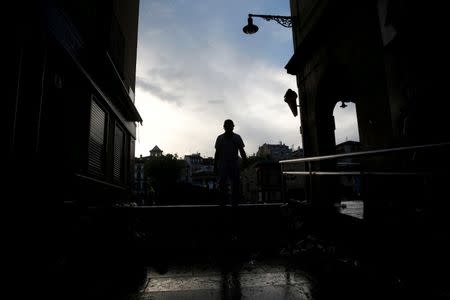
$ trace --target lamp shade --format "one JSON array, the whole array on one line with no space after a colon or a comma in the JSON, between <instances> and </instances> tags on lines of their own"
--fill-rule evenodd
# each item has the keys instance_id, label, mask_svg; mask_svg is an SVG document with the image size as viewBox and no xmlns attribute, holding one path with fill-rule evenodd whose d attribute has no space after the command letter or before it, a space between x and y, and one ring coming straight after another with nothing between
<instances>
[{"instance_id":1,"label":"lamp shade","mask_svg":"<svg viewBox=\"0 0 450 300\"><path fill-rule=\"evenodd\" d=\"M248 17L248 23L247 25L243 27L243 32L247 34L252 34L257 32L258 30L258 26L254 25L251 17Z\"/></svg>"},{"instance_id":2,"label":"lamp shade","mask_svg":"<svg viewBox=\"0 0 450 300\"><path fill-rule=\"evenodd\" d=\"M288 89L284 96L284 100L288 105L294 116L297 116L298 113L296 100L297 98L297 93L294 91L290 89Z\"/></svg>"}]
</instances>

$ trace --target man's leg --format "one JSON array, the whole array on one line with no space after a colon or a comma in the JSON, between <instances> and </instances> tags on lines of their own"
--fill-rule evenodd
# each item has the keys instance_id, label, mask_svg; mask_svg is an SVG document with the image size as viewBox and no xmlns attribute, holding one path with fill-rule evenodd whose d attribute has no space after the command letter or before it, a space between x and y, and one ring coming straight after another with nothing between
<instances>
[{"instance_id":1,"label":"man's leg","mask_svg":"<svg viewBox=\"0 0 450 300\"><path fill-rule=\"evenodd\" d=\"M228 178L225 176L220 176L219 179L219 204L221 207L225 207L228 201Z\"/></svg>"},{"instance_id":2,"label":"man's leg","mask_svg":"<svg viewBox=\"0 0 450 300\"><path fill-rule=\"evenodd\" d=\"M230 191L231 179L228 174L223 174L223 176L220 176L219 181L220 216L221 230L225 242L228 242L230 238L230 235L233 236L234 229L233 228L233 216L232 212L227 205L230 201Z\"/></svg>"},{"instance_id":3,"label":"man's leg","mask_svg":"<svg viewBox=\"0 0 450 300\"><path fill-rule=\"evenodd\" d=\"M231 179L231 203L233 207L237 207L239 202L240 202L241 193L240 190L240 181L239 174L234 174Z\"/></svg>"},{"instance_id":4,"label":"man's leg","mask_svg":"<svg viewBox=\"0 0 450 300\"><path fill-rule=\"evenodd\" d=\"M234 238L238 238L237 237L239 230L239 220L240 218L239 213L239 209L238 205L240 201L241 196L240 185L240 180L239 171L237 170L235 171L231 179L231 207L232 205L231 212L231 223L232 221L231 227L233 234Z\"/></svg>"}]
</instances>

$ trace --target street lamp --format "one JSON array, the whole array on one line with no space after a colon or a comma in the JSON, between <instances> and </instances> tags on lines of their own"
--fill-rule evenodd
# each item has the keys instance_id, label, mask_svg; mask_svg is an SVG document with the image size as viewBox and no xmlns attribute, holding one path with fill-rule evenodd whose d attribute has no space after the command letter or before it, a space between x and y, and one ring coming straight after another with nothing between
<instances>
[{"instance_id":1,"label":"street lamp","mask_svg":"<svg viewBox=\"0 0 450 300\"><path fill-rule=\"evenodd\" d=\"M297 105L297 100L298 96L296 92L291 89L288 89L285 94L284 97L284 103L285 101L288 105L294 117L295 117L298 115L300 108L300 99L298 104ZM300 124L300 134L303 134L302 130L301 121L301 120L299 116Z\"/></svg>"},{"instance_id":2,"label":"street lamp","mask_svg":"<svg viewBox=\"0 0 450 300\"><path fill-rule=\"evenodd\" d=\"M253 24L253 17L259 17L264 19L267 21L273 20L284 27L291 28L293 25L295 17L289 16L266 15L248 14L248 24L243 27L243 32L247 34L253 34L257 32L259 28ZM284 96L284 100L288 105L295 118L298 114L298 108L300 108L300 105L298 105L296 100L298 96L296 92L291 89L288 89Z\"/></svg>"},{"instance_id":3,"label":"street lamp","mask_svg":"<svg viewBox=\"0 0 450 300\"><path fill-rule=\"evenodd\" d=\"M346 105L344 101L341 101L342 103L340 107L343 108L345 108L349 105Z\"/></svg>"},{"instance_id":4,"label":"street lamp","mask_svg":"<svg viewBox=\"0 0 450 300\"><path fill-rule=\"evenodd\" d=\"M252 34L257 32L258 30L258 26L254 25L253 22L253 17L259 17L264 19L267 21L273 20L275 21L284 27L288 28L292 27L293 21L293 17L287 16L267 15L248 14L248 23L247 25L243 27L243 32L247 34Z\"/></svg>"},{"instance_id":5,"label":"street lamp","mask_svg":"<svg viewBox=\"0 0 450 300\"><path fill-rule=\"evenodd\" d=\"M298 106L296 101L297 97L298 97L296 92L291 89L288 89L285 94L284 96L284 100L288 105L290 109L294 116L295 117L297 116L298 112L297 107L300 107Z\"/></svg>"}]
</instances>

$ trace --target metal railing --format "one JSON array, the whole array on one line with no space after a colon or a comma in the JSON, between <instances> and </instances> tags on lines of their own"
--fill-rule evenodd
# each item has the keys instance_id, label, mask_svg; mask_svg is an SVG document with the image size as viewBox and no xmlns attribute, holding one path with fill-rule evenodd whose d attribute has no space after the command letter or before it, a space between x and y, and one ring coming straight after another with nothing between
<instances>
[{"instance_id":1,"label":"metal railing","mask_svg":"<svg viewBox=\"0 0 450 300\"><path fill-rule=\"evenodd\" d=\"M282 200L286 203L286 193L287 189L286 180L286 175L301 176L309 177L309 193L307 193L306 179L304 183L305 199L311 202L313 201L313 176L361 176L361 178L366 177L366 175L383 176L420 176L427 177L432 175L432 172L421 172L385 171L364 170L362 169L354 171L334 171L313 170L313 162L320 162L328 160L336 160L345 158L349 159L358 158L364 158L403 152L415 152L436 149L443 149L450 146L450 142L444 142L446 143L441 143L422 145L402 147L381 149L368 151L352 152L339 154L319 156L285 160L280 161L281 166L282 186ZM286 170L287 165L303 163L303 170ZM350 165L361 167L361 164L350 163Z\"/></svg>"}]
</instances>

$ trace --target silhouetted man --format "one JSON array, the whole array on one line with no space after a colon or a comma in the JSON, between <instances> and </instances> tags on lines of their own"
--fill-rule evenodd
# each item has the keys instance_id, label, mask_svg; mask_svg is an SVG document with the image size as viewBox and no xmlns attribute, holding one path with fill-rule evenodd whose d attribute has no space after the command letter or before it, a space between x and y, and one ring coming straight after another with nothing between
<instances>
[{"instance_id":1,"label":"silhouetted man","mask_svg":"<svg viewBox=\"0 0 450 300\"><path fill-rule=\"evenodd\" d=\"M237 206L240 196L240 172L238 156L238 151L245 163L247 158L244 148L245 146L241 136L233 132L234 124L232 120L226 119L223 126L225 132L217 137L215 147L214 171L219 176L219 188L222 195L222 201L221 205L226 205L226 200L225 195L227 195L228 187L229 183L231 186L231 203L233 207Z\"/></svg>"}]
</instances>

